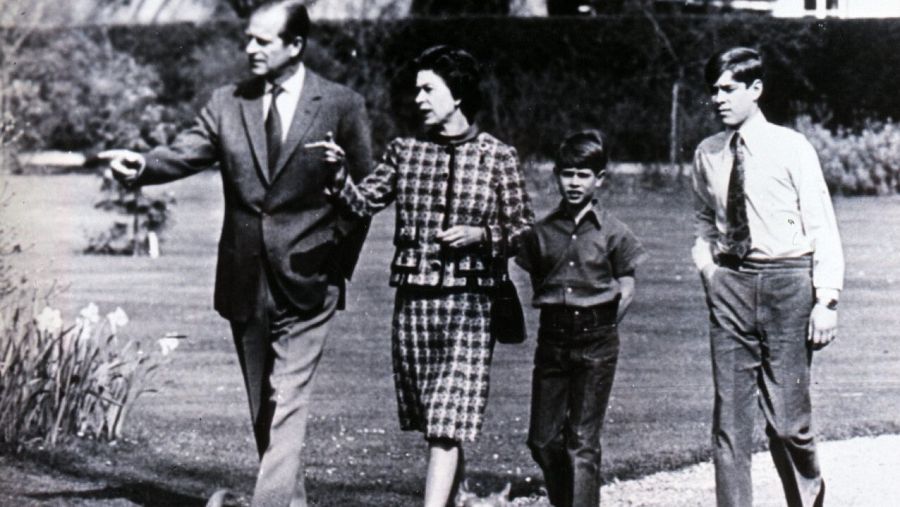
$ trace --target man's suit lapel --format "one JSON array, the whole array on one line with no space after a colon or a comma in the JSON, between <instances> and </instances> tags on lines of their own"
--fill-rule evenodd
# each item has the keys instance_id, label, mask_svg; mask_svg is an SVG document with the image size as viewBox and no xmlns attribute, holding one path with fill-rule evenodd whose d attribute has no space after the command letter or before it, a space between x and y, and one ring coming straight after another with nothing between
<instances>
[{"instance_id":1,"label":"man's suit lapel","mask_svg":"<svg viewBox=\"0 0 900 507\"><path fill-rule=\"evenodd\" d=\"M241 98L240 105L242 117L254 159L256 163L255 167L260 178L264 183L269 183L267 160L268 160L263 111L263 96L265 89L265 82L261 79L257 79L248 86L248 92Z\"/></svg>"},{"instance_id":2,"label":"man's suit lapel","mask_svg":"<svg viewBox=\"0 0 900 507\"><path fill-rule=\"evenodd\" d=\"M284 169L287 162L296 150L312 125L319 111L322 95L321 91L322 85L320 78L314 73L307 69L302 90L286 139L282 147L276 166L275 175L272 180L278 177Z\"/></svg>"}]
</instances>

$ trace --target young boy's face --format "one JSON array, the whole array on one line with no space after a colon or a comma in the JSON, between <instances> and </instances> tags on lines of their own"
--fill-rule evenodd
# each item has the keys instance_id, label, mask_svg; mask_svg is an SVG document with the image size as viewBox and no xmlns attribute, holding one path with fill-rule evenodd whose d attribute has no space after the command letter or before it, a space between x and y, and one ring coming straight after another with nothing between
<instances>
[{"instance_id":1,"label":"young boy's face","mask_svg":"<svg viewBox=\"0 0 900 507\"><path fill-rule=\"evenodd\" d=\"M568 206L573 209L580 209L593 199L595 188L599 186L602 181L602 176L598 176L591 168L563 168L558 171L557 176L560 193Z\"/></svg>"},{"instance_id":2,"label":"young boy's face","mask_svg":"<svg viewBox=\"0 0 900 507\"><path fill-rule=\"evenodd\" d=\"M718 117L723 124L728 127L738 128L758 110L758 101L762 91L762 83L759 79L754 81L749 85L740 81L735 80L732 71L726 70L713 85L711 90L712 102Z\"/></svg>"}]
</instances>

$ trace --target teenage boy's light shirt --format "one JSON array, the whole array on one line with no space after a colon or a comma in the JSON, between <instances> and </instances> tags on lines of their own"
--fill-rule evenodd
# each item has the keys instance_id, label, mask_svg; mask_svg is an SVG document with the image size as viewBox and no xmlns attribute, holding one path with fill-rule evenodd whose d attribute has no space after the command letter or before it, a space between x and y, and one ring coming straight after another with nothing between
<instances>
[{"instance_id":1,"label":"teenage boy's light shirt","mask_svg":"<svg viewBox=\"0 0 900 507\"><path fill-rule=\"evenodd\" d=\"M747 211L752 247L746 258L753 260L794 258L813 253L813 283L816 288L843 289L844 261L839 233L829 194L815 150L801 133L769 123L760 112L743 123L738 131L744 141L744 186L747 197ZM697 238L691 254L699 270L711 263L722 247L719 241L726 231L726 200L733 159L729 145L735 131L729 130L706 139L696 150L693 171L693 184Z\"/></svg>"}]
</instances>

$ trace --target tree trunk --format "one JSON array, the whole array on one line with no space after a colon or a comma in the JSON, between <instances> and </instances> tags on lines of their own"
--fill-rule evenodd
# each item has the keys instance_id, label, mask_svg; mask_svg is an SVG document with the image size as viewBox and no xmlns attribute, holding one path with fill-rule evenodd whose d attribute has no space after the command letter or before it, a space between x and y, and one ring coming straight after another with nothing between
<instances>
[{"instance_id":1,"label":"tree trunk","mask_svg":"<svg viewBox=\"0 0 900 507\"><path fill-rule=\"evenodd\" d=\"M672 85L671 99L669 148L669 161L672 167L673 172L676 176L680 176L680 168L678 167L679 159L680 137L679 128L679 99L681 80L679 77Z\"/></svg>"}]
</instances>

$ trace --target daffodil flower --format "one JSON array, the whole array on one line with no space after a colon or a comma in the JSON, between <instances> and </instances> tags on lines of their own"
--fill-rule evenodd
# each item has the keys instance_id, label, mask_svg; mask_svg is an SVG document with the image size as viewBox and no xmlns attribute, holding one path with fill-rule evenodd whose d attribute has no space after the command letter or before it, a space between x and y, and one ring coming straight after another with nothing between
<instances>
[{"instance_id":1,"label":"daffodil flower","mask_svg":"<svg viewBox=\"0 0 900 507\"><path fill-rule=\"evenodd\" d=\"M177 349L180 344L180 340L177 338L169 337L159 338L158 343L160 347L162 355L165 356Z\"/></svg>"},{"instance_id":2,"label":"daffodil flower","mask_svg":"<svg viewBox=\"0 0 900 507\"><path fill-rule=\"evenodd\" d=\"M36 318L37 328L39 332L57 335L61 330L63 324L60 310L51 308L47 305Z\"/></svg>"},{"instance_id":3,"label":"daffodil flower","mask_svg":"<svg viewBox=\"0 0 900 507\"><path fill-rule=\"evenodd\" d=\"M96 304L92 302L80 311L79 315L76 319L76 325L78 329L77 334L77 338L80 340L86 340L91 337L94 329L94 325L100 320L99 310Z\"/></svg>"},{"instance_id":4,"label":"daffodil flower","mask_svg":"<svg viewBox=\"0 0 900 507\"><path fill-rule=\"evenodd\" d=\"M86 321L94 324L98 323L100 319L99 310L96 304L92 302L80 311L80 317Z\"/></svg>"},{"instance_id":5,"label":"daffodil flower","mask_svg":"<svg viewBox=\"0 0 900 507\"><path fill-rule=\"evenodd\" d=\"M115 311L107 314L107 319L109 323L112 334L116 334L118 328L124 327L129 323L129 319L125 311L121 307L117 307Z\"/></svg>"}]
</instances>

